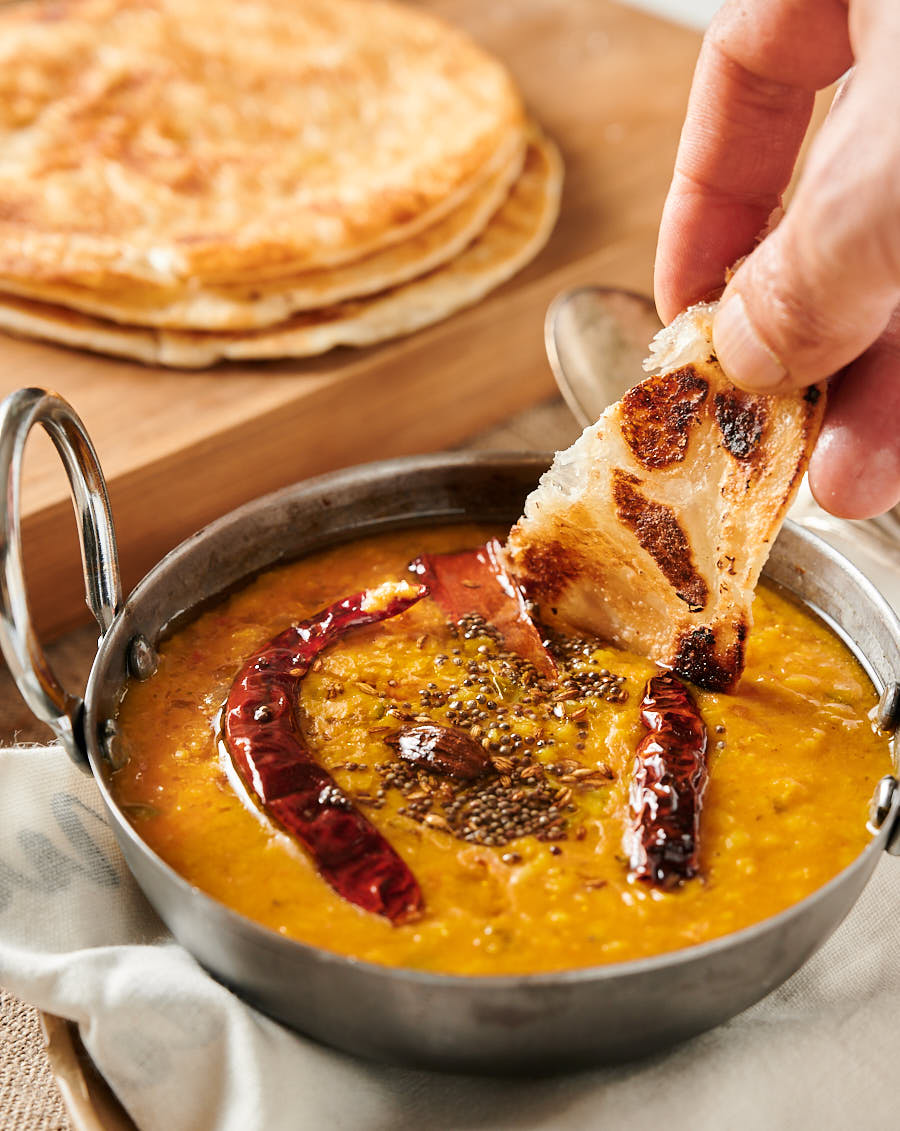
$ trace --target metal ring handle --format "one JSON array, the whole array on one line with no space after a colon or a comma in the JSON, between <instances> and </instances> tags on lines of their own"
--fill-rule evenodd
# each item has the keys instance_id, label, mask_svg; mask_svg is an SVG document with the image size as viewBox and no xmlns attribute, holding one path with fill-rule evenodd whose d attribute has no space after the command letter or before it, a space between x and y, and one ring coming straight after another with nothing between
<instances>
[{"instance_id":1,"label":"metal ring handle","mask_svg":"<svg viewBox=\"0 0 900 1131\"><path fill-rule=\"evenodd\" d=\"M3 485L0 506L0 645L16 684L35 716L49 725L74 762L86 767L87 755L81 723L83 700L66 692L54 676L34 632L23 572L20 505L22 465L26 441L34 424L41 424L50 436L64 464L71 488L78 526L87 602L104 635L121 605L121 590L115 534L105 481L94 448L79 417L64 399L41 388L24 388L8 396L0 405L0 473Z\"/></svg>"}]
</instances>

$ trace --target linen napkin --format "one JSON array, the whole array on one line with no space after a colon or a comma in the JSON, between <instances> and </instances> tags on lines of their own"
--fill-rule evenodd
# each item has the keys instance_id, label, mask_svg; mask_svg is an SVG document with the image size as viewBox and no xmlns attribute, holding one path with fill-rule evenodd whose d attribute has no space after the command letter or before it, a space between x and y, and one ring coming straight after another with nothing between
<instances>
[{"instance_id":1,"label":"linen napkin","mask_svg":"<svg viewBox=\"0 0 900 1131\"><path fill-rule=\"evenodd\" d=\"M715 1131L791 1127L843 1131L863 1116L872 1129L896 1127L896 1035L900 1021L900 861L885 857L848 919L799 973L767 999L718 1029L640 1064L540 1079L495 1080L398 1069L363 1062L317 1045L264 1017L212 980L166 932L129 875L105 819L101 800L92 780L74 769L60 749L51 747L0 751L0 983L40 1008L74 1019L93 1059L142 1131L358 1131L514 1129L518 1131L578 1131L603 1128L655 1131L660 1127Z\"/></svg>"}]
</instances>

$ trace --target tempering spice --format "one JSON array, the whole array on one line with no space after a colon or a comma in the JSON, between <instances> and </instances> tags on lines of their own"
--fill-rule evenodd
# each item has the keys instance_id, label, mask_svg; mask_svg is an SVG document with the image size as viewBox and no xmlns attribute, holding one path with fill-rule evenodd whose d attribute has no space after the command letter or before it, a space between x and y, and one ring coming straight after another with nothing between
<instances>
[{"instance_id":1,"label":"tempering spice","mask_svg":"<svg viewBox=\"0 0 900 1131\"><path fill-rule=\"evenodd\" d=\"M527 659L505 648L499 632L478 613L467 613L445 628L455 646L434 656L435 677L419 689L419 704L397 702L391 686L366 688L384 707L383 718L398 725L381 728L378 737L395 753L418 732L444 732L446 745L463 735L485 752L484 772L459 774L429 766L426 760L404 760L403 754L375 763L380 785L375 797L365 796L362 803L381 805L387 792L395 789L404 797L398 814L468 842L496 848L530 835L545 843L567 839L577 808L575 794L606 787L616 776L608 766L570 757L554 762L546 759L561 739L579 752L588 752L589 713L602 700L613 707L628 701L626 681L592 658L600 642L554 634L546 643L560 673L556 681L542 677ZM432 725L418 722L426 716Z\"/></svg>"}]
</instances>

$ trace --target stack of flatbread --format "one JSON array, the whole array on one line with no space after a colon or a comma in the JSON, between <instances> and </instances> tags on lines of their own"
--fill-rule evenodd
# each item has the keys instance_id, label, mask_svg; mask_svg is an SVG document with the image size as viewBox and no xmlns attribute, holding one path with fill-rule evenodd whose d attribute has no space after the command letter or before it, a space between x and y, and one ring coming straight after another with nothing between
<instances>
[{"instance_id":1,"label":"stack of flatbread","mask_svg":"<svg viewBox=\"0 0 900 1131\"><path fill-rule=\"evenodd\" d=\"M0 11L0 329L159 364L197 368L222 360L310 356L341 344L364 345L418 329L478 300L528 262L547 240L558 211L562 174L558 152L525 115L520 95L505 68L458 31L412 7L372 0L127 0L25 0Z\"/></svg>"}]
</instances>

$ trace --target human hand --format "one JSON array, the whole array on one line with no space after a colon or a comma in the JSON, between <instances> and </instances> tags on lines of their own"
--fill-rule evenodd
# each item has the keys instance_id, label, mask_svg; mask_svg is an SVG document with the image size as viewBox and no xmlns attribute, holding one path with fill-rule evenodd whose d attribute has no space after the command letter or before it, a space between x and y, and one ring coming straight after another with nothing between
<instances>
[{"instance_id":1,"label":"human hand","mask_svg":"<svg viewBox=\"0 0 900 1131\"><path fill-rule=\"evenodd\" d=\"M809 466L810 487L822 506L841 517L866 518L882 512L900 501L900 33L900 3L889 0L726 0L704 37L659 238L655 283L657 305L664 321L720 288L727 267L750 252L725 289L714 324L714 342L720 363L736 385L758 392L785 391L834 375L824 426ZM813 144L791 205L781 222L751 251L786 188L811 115L815 92L837 80L852 65L855 69Z\"/></svg>"}]
</instances>

